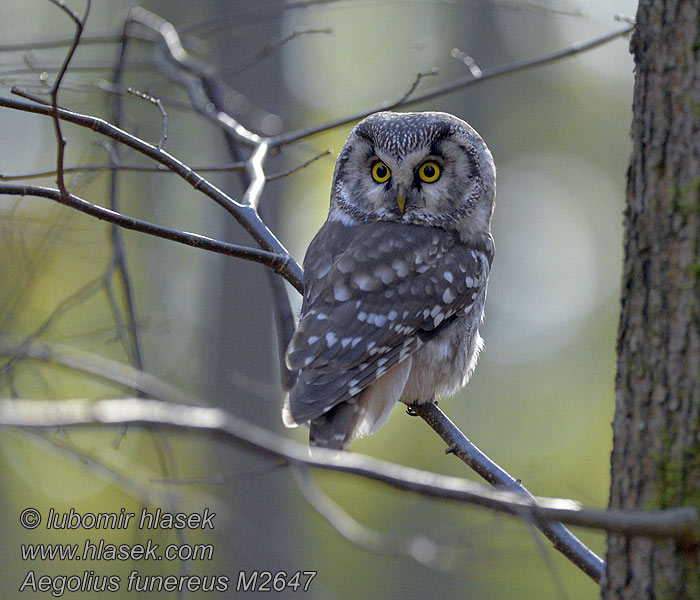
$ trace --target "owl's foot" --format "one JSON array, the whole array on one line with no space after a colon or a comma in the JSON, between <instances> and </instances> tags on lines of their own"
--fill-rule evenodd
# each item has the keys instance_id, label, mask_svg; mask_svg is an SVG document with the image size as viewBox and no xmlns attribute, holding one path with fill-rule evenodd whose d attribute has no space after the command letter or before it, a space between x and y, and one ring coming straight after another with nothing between
<instances>
[{"instance_id":1,"label":"owl's foot","mask_svg":"<svg viewBox=\"0 0 700 600\"><path fill-rule=\"evenodd\" d=\"M406 410L406 414L409 416L413 417L417 417L418 415L415 411L411 406L407 406Z\"/></svg>"}]
</instances>

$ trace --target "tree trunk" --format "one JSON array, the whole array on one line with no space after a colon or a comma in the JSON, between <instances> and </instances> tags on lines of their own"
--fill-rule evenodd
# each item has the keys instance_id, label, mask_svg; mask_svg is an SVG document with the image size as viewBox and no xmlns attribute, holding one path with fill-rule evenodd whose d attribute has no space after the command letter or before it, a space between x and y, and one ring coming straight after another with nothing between
<instances>
[{"instance_id":1,"label":"tree trunk","mask_svg":"<svg viewBox=\"0 0 700 600\"><path fill-rule=\"evenodd\" d=\"M700 70L700 7L697 1L641 0L631 47L636 62L632 133L633 149L628 176L621 314L619 328L610 509L655 509L690 504L700 507ZM609 535L607 569L601 597L609 600L680 599L700 598L700 553L697 548L683 548L673 543Z\"/></svg>"}]
</instances>

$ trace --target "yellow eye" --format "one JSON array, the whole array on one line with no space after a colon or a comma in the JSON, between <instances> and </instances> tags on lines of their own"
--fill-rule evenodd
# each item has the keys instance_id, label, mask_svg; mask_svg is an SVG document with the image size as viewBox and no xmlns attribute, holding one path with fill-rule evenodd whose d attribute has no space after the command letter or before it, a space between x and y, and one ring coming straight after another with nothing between
<instances>
[{"instance_id":1,"label":"yellow eye","mask_svg":"<svg viewBox=\"0 0 700 600\"><path fill-rule=\"evenodd\" d=\"M381 161L377 161L373 166L371 171L373 179L378 183L384 183L391 177L391 173L388 167Z\"/></svg>"},{"instance_id":2,"label":"yellow eye","mask_svg":"<svg viewBox=\"0 0 700 600\"><path fill-rule=\"evenodd\" d=\"M436 162L432 161L427 161L421 165L418 173L420 178L423 182L430 183L435 182L440 176L440 168Z\"/></svg>"}]
</instances>

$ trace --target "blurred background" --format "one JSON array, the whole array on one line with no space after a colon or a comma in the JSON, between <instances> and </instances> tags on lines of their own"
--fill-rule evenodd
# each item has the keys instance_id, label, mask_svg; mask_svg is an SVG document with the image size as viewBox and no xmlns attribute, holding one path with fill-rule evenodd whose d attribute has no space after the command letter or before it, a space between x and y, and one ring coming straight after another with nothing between
<instances>
[{"instance_id":1,"label":"blurred background","mask_svg":"<svg viewBox=\"0 0 700 600\"><path fill-rule=\"evenodd\" d=\"M324 492L361 524L422 549L415 557L372 552L346 540L306 501L292 472L244 452L190 435L96 429L37 432L3 429L0 442L0 598L46 598L48 593L18 592L26 575L119 575L123 585L111 598L131 598L124 588L128 573L227 576L232 598L239 571L317 571L306 598L597 598L596 585L555 551L539 533L511 517L401 494L367 481L326 473L312 474ZM569 497L598 508L607 504L623 207L631 114L632 60L622 38L593 51L547 67L512 74L411 108L452 112L476 128L492 150L498 169L497 201L493 224L496 249L482 334L487 343L469 387L440 406L479 447L537 495ZM421 81L418 91L468 74L453 48L468 54L482 70L550 52L621 27L614 14L635 15L633 0L524 2L386 0L285 2L150 0L141 5L173 23L195 56L223 74L227 107L246 127L267 135L293 130L360 111L403 96L421 71L439 70ZM0 196L0 396L45 399L126 397L134 393L85 370L105 373L96 356L132 366L136 359L126 331L125 291L113 268L110 229L105 224L42 199ZM124 232L143 368L185 392L195 402L223 407L245 420L305 442L306 429L284 430L279 415L282 395L268 283L264 268L136 233ZM351 128L351 124L288 146L268 161L268 174L283 172L330 148L334 152L293 174L267 183L262 210L269 225L300 263L310 239L325 219L335 157ZM68 17L47 0L5 3L0 28L0 86L7 97L13 84L45 98L68 47L39 47L37 42L70 38L74 30ZM253 243L228 213L170 173L124 172L119 179L119 208L127 214L234 243ZM221 131L186 107L187 93L167 76L148 42L134 42L128 49L124 83L161 98L169 117L165 149L192 167L232 162ZM95 2L84 35L99 42L80 45L60 93L60 104L77 111L109 118L117 45L112 35L119 34L130 2ZM21 529L17 515L29 505L41 511L140 512L143 507L180 512L215 511L215 531L58 531ZM420 419L410 419L399 407L379 433L354 445L353 450L415 467L476 479L459 460L444 455L444 444ZM213 544L211 561L22 561L20 543L81 543L103 537L107 543ZM44 117L0 109L0 173L8 177L56 168L52 123ZM66 166L109 164L106 139L66 124ZM161 112L147 101L125 96L123 128L155 144L161 136ZM109 172L97 169L69 176L69 189L91 202L108 206ZM243 195L237 173L210 173L207 178L234 197ZM64 358L48 362L15 356L39 345ZM580 531L582 539L603 556L604 536ZM134 152L121 149L120 160L126 165L152 165ZM28 182L55 187L54 175ZM65 357L73 357L83 370L64 367ZM162 592L142 596L173 599L178 594ZM102 596L64 592L64 598ZM301 299L288 287L296 311ZM85 3L67 0L78 13Z\"/></svg>"}]
</instances>

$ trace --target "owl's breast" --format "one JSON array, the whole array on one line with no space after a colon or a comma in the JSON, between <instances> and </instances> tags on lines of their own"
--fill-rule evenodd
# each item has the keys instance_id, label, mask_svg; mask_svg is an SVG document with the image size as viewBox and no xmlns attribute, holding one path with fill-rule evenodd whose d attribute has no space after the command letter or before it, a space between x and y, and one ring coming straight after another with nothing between
<instances>
[{"instance_id":1,"label":"owl's breast","mask_svg":"<svg viewBox=\"0 0 700 600\"><path fill-rule=\"evenodd\" d=\"M480 306L474 306L472 313L459 317L435 337L423 345L414 355L410 374L400 400L408 405L417 402L421 403L452 395L467 384L474 370L483 341L479 334L478 329L483 313L483 302Z\"/></svg>"}]
</instances>

